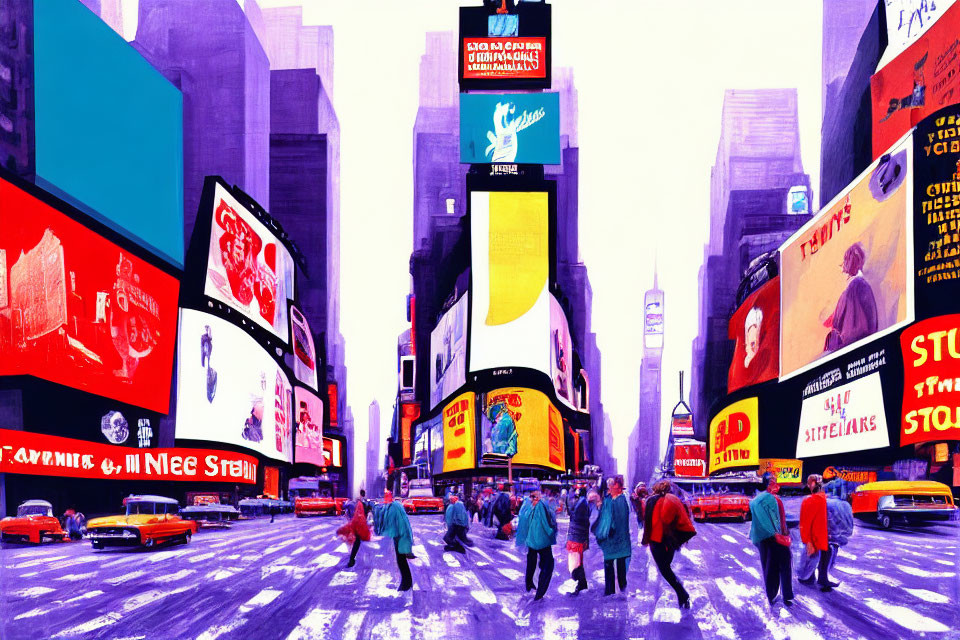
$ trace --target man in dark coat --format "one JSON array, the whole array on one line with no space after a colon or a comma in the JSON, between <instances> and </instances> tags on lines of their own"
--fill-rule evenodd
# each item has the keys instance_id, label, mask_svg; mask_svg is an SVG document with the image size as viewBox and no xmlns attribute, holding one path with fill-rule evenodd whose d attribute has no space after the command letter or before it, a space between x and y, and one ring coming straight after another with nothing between
<instances>
[{"instance_id":1,"label":"man in dark coat","mask_svg":"<svg viewBox=\"0 0 960 640\"><path fill-rule=\"evenodd\" d=\"M512 512L510 506L510 500L508 494L501 491L493 501L492 512L498 523L497 530L496 539L503 540L510 539L503 528L512 521Z\"/></svg>"},{"instance_id":2,"label":"man in dark coat","mask_svg":"<svg viewBox=\"0 0 960 640\"><path fill-rule=\"evenodd\" d=\"M571 577L578 582L574 593L575 594L588 588L585 570L583 565L584 551L588 548L590 520L590 508L586 498L586 488L581 488L577 494L577 500L569 510L570 516L566 547L568 554L568 567L571 572Z\"/></svg>"}]
</instances>

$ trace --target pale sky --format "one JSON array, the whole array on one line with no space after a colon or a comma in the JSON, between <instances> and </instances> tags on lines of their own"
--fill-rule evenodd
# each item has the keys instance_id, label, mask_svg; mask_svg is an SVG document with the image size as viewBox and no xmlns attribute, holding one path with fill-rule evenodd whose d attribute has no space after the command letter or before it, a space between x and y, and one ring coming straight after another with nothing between
<instances>
[{"instance_id":1,"label":"pale sky","mask_svg":"<svg viewBox=\"0 0 960 640\"><path fill-rule=\"evenodd\" d=\"M572 68L579 95L580 197L579 207L581 260L587 265L594 292L593 325L603 357L603 403L612 420L615 452L626 452L629 433L637 421L643 292L652 285L655 252L665 296L665 346L663 360L663 409L665 417L677 401L677 371L690 371L691 345L698 328L698 275L708 231L710 171L716 156L723 94L725 89L798 88L802 160L818 198L820 140L822 3L812 0L749 0L666 2L643 0L553 0L553 64ZM341 125L341 330L346 339L348 394L355 419L354 477L357 487L365 476L368 404L378 399L385 435L396 393L396 339L405 326L404 300L410 288L413 201L412 132L419 100L419 66L427 31L457 31L459 5L476 6L480 1L426 0L420 2L303 0L305 24L333 25L335 41L334 103ZM295 0L259 0L262 7L298 4Z\"/></svg>"}]
</instances>

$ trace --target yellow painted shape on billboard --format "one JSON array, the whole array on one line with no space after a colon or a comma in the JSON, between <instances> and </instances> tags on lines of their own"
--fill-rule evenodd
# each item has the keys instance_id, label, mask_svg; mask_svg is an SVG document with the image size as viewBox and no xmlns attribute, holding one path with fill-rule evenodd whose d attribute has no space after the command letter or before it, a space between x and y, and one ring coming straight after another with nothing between
<instances>
[{"instance_id":1,"label":"yellow painted shape on billboard","mask_svg":"<svg viewBox=\"0 0 960 640\"><path fill-rule=\"evenodd\" d=\"M797 459L759 459L758 477L767 472L775 473L778 483L782 484L789 483L800 483L803 481L802 466L802 461Z\"/></svg>"},{"instance_id":2,"label":"yellow painted shape on billboard","mask_svg":"<svg viewBox=\"0 0 960 640\"><path fill-rule=\"evenodd\" d=\"M503 325L520 318L532 308L546 286L549 272L548 194L544 192L491 192L489 198L489 291L490 297L486 322L488 326Z\"/></svg>"},{"instance_id":3,"label":"yellow painted shape on billboard","mask_svg":"<svg viewBox=\"0 0 960 640\"><path fill-rule=\"evenodd\" d=\"M517 454L513 457L513 464L527 464L544 466L563 471L565 467L565 454L562 418L560 412L542 392L524 388L504 388L489 392L487 396L487 405L503 402L513 418L516 425L518 436Z\"/></svg>"},{"instance_id":4,"label":"yellow painted shape on billboard","mask_svg":"<svg viewBox=\"0 0 960 640\"><path fill-rule=\"evenodd\" d=\"M709 473L712 474L723 469L759 466L758 447L758 398L752 397L731 404L716 415L710 422L710 440Z\"/></svg>"},{"instance_id":5,"label":"yellow painted shape on billboard","mask_svg":"<svg viewBox=\"0 0 960 640\"><path fill-rule=\"evenodd\" d=\"M456 398L444 407L443 414L444 448L442 469L444 473L474 468L476 459L476 448L475 393L467 392Z\"/></svg>"}]
</instances>

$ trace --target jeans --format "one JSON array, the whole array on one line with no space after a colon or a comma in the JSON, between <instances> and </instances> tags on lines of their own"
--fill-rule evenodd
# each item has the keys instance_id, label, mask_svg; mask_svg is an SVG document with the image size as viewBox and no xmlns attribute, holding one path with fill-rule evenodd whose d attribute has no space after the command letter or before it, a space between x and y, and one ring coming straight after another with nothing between
<instances>
[{"instance_id":1,"label":"jeans","mask_svg":"<svg viewBox=\"0 0 960 640\"><path fill-rule=\"evenodd\" d=\"M673 571L671 566L675 555L675 550L669 549L665 544L650 541L650 551L656 565L661 574L668 583L675 591L677 595L679 603L682 604L689 600L689 595L678 578Z\"/></svg>"},{"instance_id":2,"label":"jeans","mask_svg":"<svg viewBox=\"0 0 960 640\"><path fill-rule=\"evenodd\" d=\"M539 557L540 572L536 588L536 599L541 599L545 594L549 586L554 568L555 562L552 552L552 547L548 546L540 550L528 549L527 555L526 572L526 587L528 591L534 588L533 578Z\"/></svg>"},{"instance_id":3,"label":"jeans","mask_svg":"<svg viewBox=\"0 0 960 640\"><path fill-rule=\"evenodd\" d=\"M398 590L403 591L409 590L412 586L412 577L406 555L399 552L399 541L396 537L394 540L396 557L398 566L401 576L401 581Z\"/></svg>"},{"instance_id":4,"label":"jeans","mask_svg":"<svg viewBox=\"0 0 960 640\"><path fill-rule=\"evenodd\" d=\"M464 545L469 546L473 546L473 542L467 537L467 528L461 525L451 525L443 538L446 545L445 550L450 550L465 553Z\"/></svg>"},{"instance_id":5,"label":"jeans","mask_svg":"<svg viewBox=\"0 0 960 640\"><path fill-rule=\"evenodd\" d=\"M626 589L626 581L627 575L626 558L619 558L604 561L605 591L605 595L610 595L614 594L616 590L615 583L615 576L621 592Z\"/></svg>"},{"instance_id":6,"label":"jeans","mask_svg":"<svg viewBox=\"0 0 960 640\"><path fill-rule=\"evenodd\" d=\"M834 566L839 553L840 545L833 543L829 543L830 555L830 560L827 568L828 572L833 571Z\"/></svg>"},{"instance_id":7,"label":"jeans","mask_svg":"<svg viewBox=\"0 0 960 640\"><path fill-rule=\"evenodd\" d=\"M794 596L792 585L792 561L790 548L777 543L773 536L759 542L759 553L767 598L772 601L778 594L782 590L784 600L792 600Z\"/></svg>"},{"instance_id":8,"label":"jeans","mask_svg":"<svg viewBox=\"0 0 960 640\"><path fill-rule=\"evenodd\" d=\"M820 586L827 586L829 582L828 572L833 560L833 548L828 546L828 550L823 551L818 550L812 555L807 554L806 549L801 552L801 558L798 564L797 575L798 579L803 580L809 580L813 578L816 570L817 577L817 581Z\"/></svg>"}]
</instances>

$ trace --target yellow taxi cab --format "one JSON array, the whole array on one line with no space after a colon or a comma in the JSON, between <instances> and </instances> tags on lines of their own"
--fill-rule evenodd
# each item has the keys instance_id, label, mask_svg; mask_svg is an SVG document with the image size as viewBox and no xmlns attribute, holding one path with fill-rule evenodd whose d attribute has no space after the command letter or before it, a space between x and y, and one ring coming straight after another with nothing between
<instances>
[{"instance_id":1,"label":"yellow taxi cab","mask_svg":"<svg viewBox=\"0 0 960 640\"><path fill-rule=\"evenodd\" d=\"M957 519L958 509L954 502L950 487L942 483L930 481L879 481L859 485L852 495L852 508L854 516L864 520L876 522L886 529L896 524L920 524Z\"/></svg>"},{"instance_id":2,"label":"yellow taxi cab","mask_svg":"<svg viewBox=\"0 0 960 640\"><path fill-rule=\"evenodd\" d=\"M198 530L198 522L179 517L179 503L174 499L153 495L132 495L124 499L125 515L102 517L89 520L87 524L87 536L91 541L93 549L102 549L106 546L140 546L149 547L168 542L176 542L189 543L192 537Z\"/></svg>"}]
</instances>

